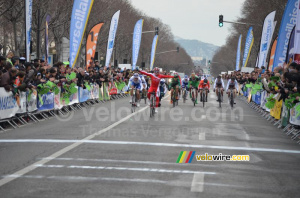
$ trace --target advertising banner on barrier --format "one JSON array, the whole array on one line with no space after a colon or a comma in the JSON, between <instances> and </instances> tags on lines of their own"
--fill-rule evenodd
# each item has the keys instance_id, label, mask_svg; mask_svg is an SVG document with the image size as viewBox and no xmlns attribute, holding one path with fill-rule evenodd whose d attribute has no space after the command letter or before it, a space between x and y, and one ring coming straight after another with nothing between
<instances>
[{"instance_id":1,"label":"advertising banner on barrier","mask_svg":"<svg viewBox=\"0 0 300 198\"><path fill-rule=\"evenodd\" d=\"M299 103L296 105L291 109L290 110L290 118L289 120L291 124L300 126L300 116L296 117L297 113L296 111L296 107Z\"/></svg>"},{"instance_id":2,"label":"advertising banner on barrier","mask_svg":"<svg viewBox=\"0 0 300 198\"><path fill-rule=\"evenodd\" d=\"M288 0L282 19L279 31L278 37L277 44L272 71L274 71L274 67L275 68L279 66L283 66L284 63L286 59L287 52L290 35L295 24L296 24L298 5L298 0Z\"/></svg>"},{"instance_id":3,"label":"advertising banner on barrier","mask_svg":"<svg viewBox=\"0 0 300 198\"><path fill-rule=\"evenodd\" d=\"M282 126L285 127L289 124L289 116L290 114L288 110L285 105L285 103L283 103L281 117L282 118L281 123Z\"/></svg>"},{"instance_id":4,"label":"advertising banner on barrier","mask_svg":"<svg viewBox=\"0 0 300 198\"><path fill-rule=\"evenodd\" d=\"M78 90L79 102L85 102L90 99L90 93L91 93L88 89L84 89L81 87L79 87Z\"/></svg>"},{"instance_id":5,"label":"advertising banner on barrier","mask_svg":"<svg viewBox=\"0 0 300 198\"><path fill-rule=\"evenodd\" d=\"M6 92L4 88L1 87L0 90L0 119L8 118L12 117L18 112L19 108L17 104L17 102L15 98L12 93L13 92Z\"/></svg>"},{"instance_id":6,"label":"advertising banner on barrier","mask_svg":"<svg viewBox=\"0 0 300 198\"><path fill-rule=\"evenodd\" d=\"M70 43L69 47L70 51L70 59L69 57L70 66L73 68L76 63L78 57L80 52L80 49L84 34L90 13L94 0L74 0L71 18L70 29Z\"/></svg>"},{"instance_id":7,"label":"advertising banner on barrier","mask_svg":"<svg viewBox=\"0 0 300 198\"><path fill-rule=\"evenodd\" d=\"M21 113L32 112L37 110L37 91L35 90L33 90L32 93L20 92L20 107L21 107L17 113ZM26 102L28 106L26 107Z\"/></svg>"},{"instance_id":8,"label":"advertising banner on barrier","mask_svg":"<svg viewBox=\"0 0 300 198\"><path fill-rule=\"evenodd\" d=\"M38 110L42 111L46 110L50 110L54 109L54 93L50 92L48 93L40 96L42 97L40 99L38 95L38 99L37 104Z\"/></svg>"},{"instance_id":9,"label":"advertising banner on barrier","mask_svg":"<svg viewBox=\"0 0 300 198\"><path fill-rule=\"evenodd\" d=\"M105 83L102 83L101 87L99 89L99 100L102 101L103 101L103 89L104 85L103 84Z\"/></svg>"},{"instance_id":10,"label":"advertising banner on barrier","mask_svg":"<svg viewBox=\"0 0 300 198\"><path fill-rule=\"evenodd\" d=\"M63 108L63 104L62 104L60 96L61 94L61 87L59 87L59 93L56 95L54 95L54 109L58 110L62 108Z\"/></svg>"},{"instance_id":11,"label":"advertising banner on barrier","mask_svg":"<svg viewBox=\"0 0 300 198\"><path fill-rule=\"evenodd\" d=\"M91 86L91 99L99 99L99 85L97 84L95 84Z\"/></svg>"}]
</instances>

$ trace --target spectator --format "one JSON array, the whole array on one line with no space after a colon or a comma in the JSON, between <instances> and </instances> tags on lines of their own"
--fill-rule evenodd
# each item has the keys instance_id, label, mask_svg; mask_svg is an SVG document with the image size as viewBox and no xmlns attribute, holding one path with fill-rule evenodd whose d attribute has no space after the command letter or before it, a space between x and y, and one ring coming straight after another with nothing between
<instances>
[{"instance_id":1,"label":"spectator","mask_svg":"<svg viewBox=\"0 0 300 198\"><path fill-rule=\"evenodd\" d=\"M1 83L1 87L4 87L7 92L12 91L13 91L14 80L15 80L17 73L17 69L15 68L11 68L11 69L3 74L2 73ZM6 64L11 66L9 62L6 62L8 63Z\"/></svg>"}]
</instances>

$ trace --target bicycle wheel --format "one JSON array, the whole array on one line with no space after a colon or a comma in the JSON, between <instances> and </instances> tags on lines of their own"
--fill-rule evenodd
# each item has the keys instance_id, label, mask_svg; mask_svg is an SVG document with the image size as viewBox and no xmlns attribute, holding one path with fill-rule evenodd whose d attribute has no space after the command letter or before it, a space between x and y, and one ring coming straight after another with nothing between
<instances>
[{"instance_id":1,"label":"bicycle wheel","mask_svg":"<svg viewBox=\"0 0 300 198\"><path fill-rule=\"evenodd\" d=\"M173 107L177 106L176 105L176 97L175 92L174 90L172 95L174 95L172 97Z\"/></svg>"},{"instance_id":2,"label":"bicycle wheel","mask_svg":"<svg viewBox=\"0 0 300 198\"><path fill-rule=\"evenodd\" d=\"M204 91L203 89L202 94L203 107L205 107L205 98L206 100L205 95L205 90Z\"/></svg>"},{"instance_id":3,"label":"bicycle wheel","mask_svg":"<svg viewBox=\"0 0 300 198\"><path fill-rule=\"evenodd\" d=\"M154 104L153 103L153 96L151 93L150 100L150 117L153 117L154 116L153 111L152 109Z\"/></svg>"},{"instance_id":4,"label":"bicycle wheel","mask_svg":"<svg viewBox=\"0 0 300 198\"><path fill-rule=\"evenodd\" d=\"M219 106L221 109L221 92L219 88L218 93Z\"/></svg>"},{"instance_id":5,"label":"bicycle wheel","mask_svg":"<svg viewBox=\"0 0 300 198\"><path fill-rule=\"evenodd\" d=\"M186 101L186 90L184 90L183 97L183 103L187 102Z\"/></svg>"},{"instance_id":6,"label":"bicycle wheel","mask_svg":"<svg viewBox=\"0 0 300 198\"><path fill-rule=\"evenodd\" d=\"M136 103L136 99L135 92L132 97L132 106L131 104L132 108L131 106L131 112L134 113L135 111Z\"/></svg>"},{"instance_id":7,"label":"bicycle wheel","mask_svg":"<svg viewBox=\"0 0 300 198\"><path fill-rule=\"evenodd\" d=\"M145 91L144 92L144 96L145 104L147 104L147 95Z\"/></svg>"},{"instance_id":8,"label":"bicycle wheel","mask_svg":"<svg viewBox=\"0 0 300 198\"><path fill-rule=\"evenodd\" d=\"M153 96L152 99L152 105L153 103L152 108L152 113L153 117L155 113L156 101L155 92L152 96Z\"/></svg>"},{"instance_id":9,"label":"bicycle wheel","mask_svg":"<svg viewBox=\"0 0 300 198\"><path fill-rule=\"evenodd\" d=\"M232 109L233 109L234 103L233 94L231 90L230 100L230 104Z\"/></svg>"}]
</instances>

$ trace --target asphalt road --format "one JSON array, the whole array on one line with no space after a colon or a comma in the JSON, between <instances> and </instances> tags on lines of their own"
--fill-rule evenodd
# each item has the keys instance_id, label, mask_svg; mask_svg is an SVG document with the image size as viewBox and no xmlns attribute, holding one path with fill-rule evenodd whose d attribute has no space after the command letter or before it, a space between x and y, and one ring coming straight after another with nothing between
<instances>
[{"instance_id":1,"label":"asphalt road","mask_svg":"<svg viewBox=\"0 0 300 198\"><path fill-rule=\"evenodd\" d=\"M249 107L242 101L238 99L234 111L229 108L226 99L221 110L218 106L215 95L210 92L209 101L204 109L199 103L195 108L189 99L184 105L181 100L178 107L172 108L167 97L163 102L158 114L153 118L149 118L149 110L144 103L135 114L130 114L129 98L120 99L76 112L68 117L58 119L54 118L35 124L28 125L18 129L5 132L0 134L0 198L13 197L113 197L262 197L299 197L300 177L300 147L288 137ZM206 154L211 155L250 155L250 161L197 161L196 156ZM196 151L191 163L176 163L181 151Z\"/></svg>"}]
</instances>

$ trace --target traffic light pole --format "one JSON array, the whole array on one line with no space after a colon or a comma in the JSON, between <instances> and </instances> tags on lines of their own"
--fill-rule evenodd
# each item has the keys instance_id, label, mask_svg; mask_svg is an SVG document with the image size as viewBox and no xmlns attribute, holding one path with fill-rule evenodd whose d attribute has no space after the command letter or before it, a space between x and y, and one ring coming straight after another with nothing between
<instances>
[{"instance_id":1,"label":"traffic light pole","mask_svg":"<svg viewBox=\"0 0 300 198\"><path fill-rule=\"evenodd\" d=\"M222 21L225 23L229 23L243 25L249 25L258 26L262 27L262 25L255 24L247 23L237 22L225 21L226 20Z\"/></svg>"}]
</instances>

